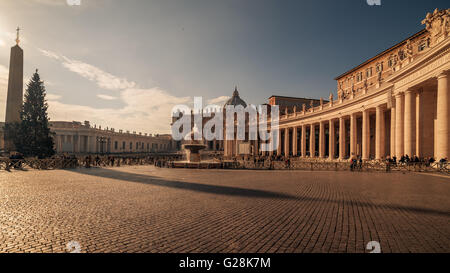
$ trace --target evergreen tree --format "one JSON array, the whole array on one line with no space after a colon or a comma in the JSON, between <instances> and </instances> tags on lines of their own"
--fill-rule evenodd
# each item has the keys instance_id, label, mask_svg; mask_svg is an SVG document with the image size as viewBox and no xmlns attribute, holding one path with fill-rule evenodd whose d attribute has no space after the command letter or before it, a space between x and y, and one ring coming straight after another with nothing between
<instances>
[{"instance_id":1,"label":"evergreen tree","mask_svg":"<svg viewBox=\"0 0 450 273\"><path fill-rule=\"evenodd\" d=\"M16 125L14 130L16 135L14 142L17 150L25 156L36 156L40 158L46 158L55 154L53 137L49 127L48 109L48 105L45 99L46 93L44 84L41 80L37 69L27 86L23 108L21 112L21 122Z\"/></svg>"}]
</instances>

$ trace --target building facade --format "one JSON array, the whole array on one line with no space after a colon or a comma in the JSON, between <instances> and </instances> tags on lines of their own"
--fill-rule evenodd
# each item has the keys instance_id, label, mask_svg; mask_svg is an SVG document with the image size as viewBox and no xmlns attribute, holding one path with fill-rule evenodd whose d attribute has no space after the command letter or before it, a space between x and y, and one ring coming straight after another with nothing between
<instances>
[{"instance_id":1,"label":"building facade","mask_svg":"<svg viewBox=\"0 0 450 273\"><path fill-rule=\"evenodd\" d=\"M279 138L280 140L276 154L345 160L349 158L361 156L363 160L375 159L380 160L389 155L399 157L404 155L424 157L433 157L437 159L448 158L450 154L449 136L450 120L450 37L450 9L428 13L423 23L427 28L336 78L338 88L336 100L331 93L330 102L308 109L282 115L280 122Z\"/></svg>"},{"instance_id":2,"label":"building facade","mask_svg":"<svg viewBox=\"0 0 450 273\"><path fill-rule=\"evenodd\" d=\"M151 135L133 132L134 133L119 131L109 128L103 129L96 126L92 127L88 121L83 124L80 122L50 122L51 130L54 133L55 149L59 154L63 153L78 154L121 154L144 153L159 153L172 152L176 150L176 144L172 140L171 135Z\"/></svg>"},{"instance_id":3,"label":"building facade","mask_svg":"<svg viewBox=\"0 0 450 273\"><path fill-rule=\"evenodd\" d=\"M275 95L271 97L270 96L268 105L278 105L281 113L287 114L296 112L299 110L307 110L313 107L316 107L324 103L327 103L328 101L321 99L315 99L301 98L281 96L275 96Z\"/></svg>"}]
</instances>

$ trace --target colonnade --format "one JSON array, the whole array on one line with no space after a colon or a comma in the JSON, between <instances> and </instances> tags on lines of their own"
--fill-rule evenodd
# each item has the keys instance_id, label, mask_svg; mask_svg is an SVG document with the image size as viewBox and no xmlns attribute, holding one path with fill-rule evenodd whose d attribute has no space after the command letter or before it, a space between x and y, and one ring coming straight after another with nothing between
<instances>
[{"instance_id":1,"label":"colonnade","mask_svg":"<svg viewBox=\"0 0 450 273\"><path fill-rule=\"evenodd\" d=\"M360 157L364 160L376 159L382 160L389 156L399 158L404 155L423 157L433 157L438 160L449 157L450 99L450 78L447 70L438 75L431 84L417 86L401 91L395 91L391 104L382 99L378 104L366 106L363 101L359 110L343 114L332 115L328 118L317 116L317 121L310 119L303 121L297 121L280 125L278 149L274 153L278 155L287 155L300 156L306 158L318 158L334 160L343 160L355 157Z\"/></svg>"}]
</instances>

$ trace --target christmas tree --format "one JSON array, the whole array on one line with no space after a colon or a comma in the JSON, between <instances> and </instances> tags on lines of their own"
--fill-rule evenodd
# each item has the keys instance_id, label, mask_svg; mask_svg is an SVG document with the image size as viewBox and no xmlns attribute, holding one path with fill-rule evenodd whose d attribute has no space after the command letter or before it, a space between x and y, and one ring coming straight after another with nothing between
<instances>
[{"instance_id":1,"label":"christmas tree","mask_svg":"<svg viewBox=\"0 0 450 273\"><path fill-rule=\"evenodd\" d=\"M45 99L46 93L44 84L41 80L37 69L27 86L23 108L21 112L21 122L16 124L14 141L17 151L28 157L32 157L45 158L50 157L55 154L53 137L49 127L48 109L48 105Z\"/></svg>"}]
</instances>

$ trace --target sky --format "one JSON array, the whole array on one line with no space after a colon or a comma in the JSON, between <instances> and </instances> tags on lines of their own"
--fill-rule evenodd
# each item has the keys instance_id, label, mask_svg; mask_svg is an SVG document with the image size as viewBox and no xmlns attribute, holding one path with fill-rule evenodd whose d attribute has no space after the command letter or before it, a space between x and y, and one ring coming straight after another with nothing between
<instances>
[{"instance_id":1,"label":"sky","mask_svg":"<svg viewBox=\"0 0 450 273\"><path fill-rule=\"evenodd\" d=\"M334 78L424 28L420 23L429 11L448 8L448 1L428 0L381 0L381 6L369 6L366 0L156 0L82 0L79 6L68 5L66 0L0 0L0 120L4 120L10 49L15 43L15 28L21 27L21 45L25 53L25 83L37 68L46 85L50 119L54 121L86 121L105 127L153 134L170 132L171 109L177 104L193 104L193 96L201 96L204 102L222 105L237 85L241 96L249 104L263 104L272 95L314 98L328 98L330 92L337 92Z\"/></svg>"}]
</instances>

